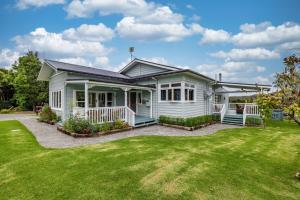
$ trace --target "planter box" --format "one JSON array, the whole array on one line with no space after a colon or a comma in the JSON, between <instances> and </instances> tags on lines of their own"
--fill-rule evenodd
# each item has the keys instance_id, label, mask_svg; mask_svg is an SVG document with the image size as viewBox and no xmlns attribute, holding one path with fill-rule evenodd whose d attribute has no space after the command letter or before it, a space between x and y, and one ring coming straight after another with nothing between
<instances>
[{"instance_id":1,"label":"planter box","mask_svg":"<svg viewBox=\"0 0 300 200\"><path fill-rule=\"evenodd\" d=\"M102 136L116 133L126 131L134 129L131 127L129 127L121 129L116 129L103 132L99 132L95 134L80 134L72 132L66 131L68 130L63 129L63 127L59 126L58 125L57 130L63 133L71 136L75 138L79 138L94 137L98 137Z\"/></svg>"},{"instance_id":2,"label":"planter box","mask_svg":"<svg viewBox=\"0 0 300 200\"><path fill-rule=\"evenodd\" d=\"M206 127L207 126L218 123L216 122L210 122L212 123L208 123L196 126L191 127L176 125L163 123L159 123L159 125L170 127L175 128L186 130L191 131Z\"/></svg>"}]
</instances>

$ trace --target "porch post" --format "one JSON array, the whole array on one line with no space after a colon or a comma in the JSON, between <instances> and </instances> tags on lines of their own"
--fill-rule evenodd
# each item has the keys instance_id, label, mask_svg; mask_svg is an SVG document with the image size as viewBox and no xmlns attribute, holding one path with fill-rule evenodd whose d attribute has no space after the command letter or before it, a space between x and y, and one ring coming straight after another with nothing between
<instances>
[{"instance_id":1,"label":"porch post","mask_svg":"<svg viewBox=\"0 0 300 200\"><path fill-rule=\"evenodd\" d=\"M85 118L87 121L88 118L88 116L89 102L88 87L88 82L85 82Z\"/></svg>"},{"instance_id":2,"label":"porch post","mask_svg":"<svg viewBox=\"0 0 300 200\"><path fill-rule=\"evenodd\" d=\"M153 92L154 91L150 90L150 118L154 117L153 116L153 104L152 106L153 102Z\"/></svg>"},{"instance_id":3,"label":"porch post","mask_svg":"<svg viewBox=\"0 0 300 200\"><path fill-rule=\"evenodd\" d=\"M125 88L124 91L124 106L127 107L128 105L127 101L128 97L127 99L128 93L128 88ZM125 110L125 122L128 122L128 111L126 107Z\"/></svg>"}]
</instances>

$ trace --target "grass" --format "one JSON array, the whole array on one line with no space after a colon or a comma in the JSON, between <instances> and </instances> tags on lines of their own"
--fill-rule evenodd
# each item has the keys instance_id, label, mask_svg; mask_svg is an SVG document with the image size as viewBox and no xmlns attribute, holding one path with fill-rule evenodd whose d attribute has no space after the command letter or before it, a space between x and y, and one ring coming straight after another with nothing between
<instances>
[{"instance_id":1,"label":"grass","mask_svg":"<svg viewBox=\"0 0 300 200\"><path fill-rule=\"evenodd\" d=\"M5 121L0 123L0 199L140 199L252 199L300 199L300 182L294 178L296 171L300 169L300 128L289 122L277 122L272 124L265 129L260 128L226 129L210 136L200 137L165 137L153 136L129 138L107 143L82 147L65 149L46 149L40 146L32 135L23 125L16 121Z\"/></svg>"}]
</instances>

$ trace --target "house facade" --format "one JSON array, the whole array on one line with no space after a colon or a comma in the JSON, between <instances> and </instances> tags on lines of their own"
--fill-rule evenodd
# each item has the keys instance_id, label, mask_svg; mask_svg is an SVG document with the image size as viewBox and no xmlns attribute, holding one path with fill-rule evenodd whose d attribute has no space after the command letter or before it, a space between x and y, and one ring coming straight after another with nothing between
<instances>
[{"instance_id":1,"label":"house facade","mask_svg":"<svg viewBox=\"0 0 300 200\"><path fill-rule=\"evenodd\" d=\"M49 81L49 104L53 111L64 120L71 116L76 115L87 119L94 123L112 122L116 119L121 119L133 126L143 125L149 123L155 123L159 116L163 115L186 118L212 114L217 113L221 114L222 106L228 108L229 104L228 95L223 88L224 85L235 88L251 89L258 91L269 89L267 85L229 83L218 81L194 71L156 63L138 59L134 59L118 72L111 71L71 64L50 60L45 60L38 77L38 80L45 81ZM230 110L226 111L223 116Z\"/></svg>"}]
</instances>

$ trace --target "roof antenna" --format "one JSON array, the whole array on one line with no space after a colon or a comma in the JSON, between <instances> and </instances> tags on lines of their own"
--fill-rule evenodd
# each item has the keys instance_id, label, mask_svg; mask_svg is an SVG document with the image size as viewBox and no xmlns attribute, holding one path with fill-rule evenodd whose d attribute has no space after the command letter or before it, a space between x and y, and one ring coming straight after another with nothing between
<instances>
[{"instance_id":1,"label":"roof antenna","mask_svg":"<svg viewBox=\"0 0 300 200\"><path fill-rule=\"evenodd\" d=\"M134 47L129 47L129 52L131 56L131 60L133 60L133 57Z\"/></svg>"}]
</instances>

